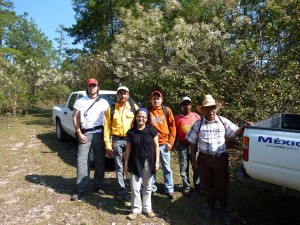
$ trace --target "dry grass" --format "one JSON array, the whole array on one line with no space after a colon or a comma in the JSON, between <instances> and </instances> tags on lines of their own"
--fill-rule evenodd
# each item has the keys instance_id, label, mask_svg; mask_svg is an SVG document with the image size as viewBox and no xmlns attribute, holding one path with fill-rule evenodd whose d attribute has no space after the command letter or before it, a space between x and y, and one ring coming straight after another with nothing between
<instances>
[{"instance_id":1,"label":"dry grass","mask_svg":"<svg viewBox=\"0 0 300 225\"><path fill-rule=\"evenodd\" d=\"M0 224L106 224L201 224L201 214L205 208L206 203L204 197L193 193L192 198L186 198L181 195L181 182L177 160L177 156L173 154L172 162L177 198L170 201L163 193L161 170L158 174L159 192L155 194L152 200L154 212L158 215L155 219L151 219L141 216L133 222L126 220L126 215L130 212L130 208L123 202L118 202L113 199L117 189L112 163L107 163L106 182L108 192L104 197L92 192L92 183L90 187L91 192L82 202L70 202L70 196L75 191L76 159L76 142L72 141L65 143L60 143L56 141L54 133L54 125L52 124L50 110L39 110L29 115L15 118L0 117L0 166ZM298 192L289 190L255 181L244 183L236 182L232 177L231 181L229 209L233 218L233 224L267 225L288 224L298 224L298 213L300 206L300 196ZM240 152L232 148L231 167L240 161ZM216 225L220 224L217 215L212 224Z\"/></svg>"}]
</instances>

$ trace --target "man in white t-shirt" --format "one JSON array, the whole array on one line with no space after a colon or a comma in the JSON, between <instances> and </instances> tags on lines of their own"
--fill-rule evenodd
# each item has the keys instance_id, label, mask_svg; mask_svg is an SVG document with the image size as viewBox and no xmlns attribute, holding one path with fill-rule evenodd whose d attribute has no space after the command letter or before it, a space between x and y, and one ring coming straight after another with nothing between
<instances>
[{"instance_id":1,"label":"man in white t-shirt","mask_svg":"<svg viewBox=\"0 0 300 225\"><path fill-rule=\"evenodd\" d=\"M98 97L99 88L97 80L93 78L88 79L86 89L87 95L77 100L74 105L73 123L79 141L77 155L77 182L76 193L71 198L72 201L78 201L87 193L90 171L89 154L92 150L94 154L95 171L94 176L94 186L96 191L101 195L105 194L103 185L105 166L105 153L103 137L103 126L106 112L110 104L104 99Z\"/></svg>"}]
</instances>

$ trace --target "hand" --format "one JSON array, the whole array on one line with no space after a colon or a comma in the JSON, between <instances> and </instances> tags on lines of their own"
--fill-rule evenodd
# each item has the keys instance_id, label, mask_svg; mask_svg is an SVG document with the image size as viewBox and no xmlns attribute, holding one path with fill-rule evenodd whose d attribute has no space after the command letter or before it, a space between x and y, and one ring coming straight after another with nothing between
<instances>
[{"instance_id":1,"label":"hand","mask_svg":"<svg viewBox=\"0 0 300 225\"><path fill-rule=\"evenodd\" d=\"M114 158L114 155L113 150L109 149L106 149L106 157L110 158Z\"/></svg>"},{"instance_id":2,"label":"hand","mask_svg":"<svg viewBox=\"0 0 300 225\"><path fill-rule=\"evenodd\" d=\"M127 177L128 175L128 165L126 164L124 164L124 172Z\"/></svg>"},{"instance_id":3,"label":"hand","mask_svg":"<svg viewBox=\"0 0 300 225\"><path fill-rule=\"evenodd\" d=\"M157 172L159 169L159 163L155 163L154 170L154 172Z\"/></svg>"},{"instance_id":4,"label":"hand","mask_svg":"<svg viewBox=\"0 0 300 225\"><path fill-rule=\"evenodd\" d=\"M171 151L172 147L172 145L168 143L166 143L165 151L167 151L165 152Z\"/></svg>"},{"instance_id":5,"label":"hand","mask_svg":"<svg viewBox=\"0 0 300 225\"><path fill-rule=\"evenodd\" d=\"M253 126L253 122L248 121L244 121L244 126Z\"/></svg>"},{"instance_id":6,"label":"hand","mask_svg":"<svg viewBox=\"0 0 300 225\"><path fill-rule=\"evenodd\" d=\"M88 142L86 141L88 141L86 136L81 133L78 137L78 140L82 143L84 144Z\"/></svg>"},{"instance_id":7,"label":"hand","mask_svg":"<svg viewBox=\"0 0 300 225\"><path fill-rule=\"evenodd\" d=\"M192 167L193 171L198 171L198 165L196 160L192 160Z\"/></svg>"}]
</instances>

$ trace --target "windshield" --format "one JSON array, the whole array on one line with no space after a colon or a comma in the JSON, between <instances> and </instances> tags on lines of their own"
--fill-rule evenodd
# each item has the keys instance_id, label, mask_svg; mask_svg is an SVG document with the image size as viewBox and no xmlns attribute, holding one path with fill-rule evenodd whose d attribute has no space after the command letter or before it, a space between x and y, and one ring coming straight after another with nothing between
<instances>
[{"instance_id":1,"label":"windshield","mask_svg":"<svg viewBox=\"0 0 300 225\"><path fill-rule=\"evenodd\" d=\"M101 98L106 99L108 101L109 105L111 105L117 101L116 96L115 94L101 94L101 96L100 94ZM133 99L129 98L128 101L129 103L133 103L137 105L137 104Z\"/></svg>"}]
</instances>

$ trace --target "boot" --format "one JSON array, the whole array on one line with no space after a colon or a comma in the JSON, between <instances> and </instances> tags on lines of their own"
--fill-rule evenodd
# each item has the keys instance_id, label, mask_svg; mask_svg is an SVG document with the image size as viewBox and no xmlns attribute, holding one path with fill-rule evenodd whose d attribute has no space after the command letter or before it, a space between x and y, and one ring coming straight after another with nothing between
<instances>
[{"instance_id":1,"label":"boot","mask_svg":"<svg viewBox=\"0 0 300 225\"><path fill-rule=\"evenodd\" d=\"M224 225L230 225L231 223L230 217L227 212L227 201L228 197L226 196L224 196L219 199L220 201L220 216L221 220Z\"/></svg>"},{"instance_id":2,"label":"boot","mask_svg":"<svg viewBox=\"0 0 300 225\"><path fill-rule=\"evenodd\" d=\"M203 214L203 222L208 223L210 222L214 214L215 208L215 197L213 196L211 197L207 197L207 201L208 205L207 209Z\"/></svg>"}]
</instances>

